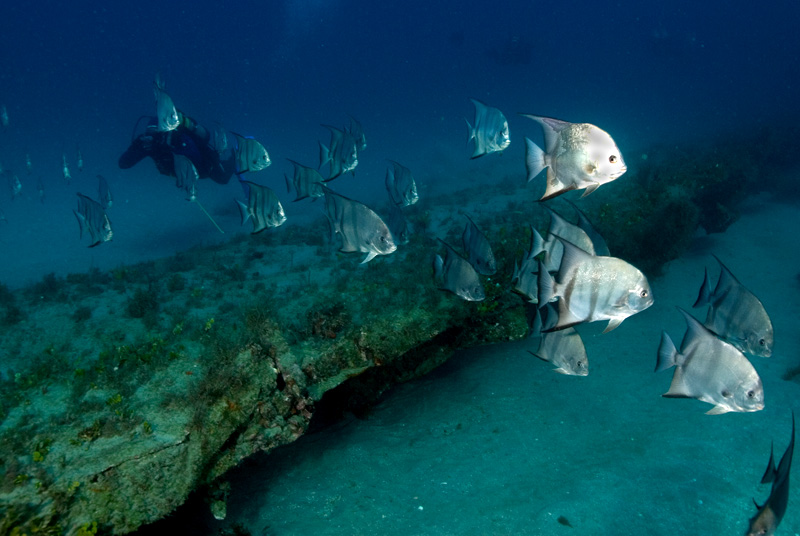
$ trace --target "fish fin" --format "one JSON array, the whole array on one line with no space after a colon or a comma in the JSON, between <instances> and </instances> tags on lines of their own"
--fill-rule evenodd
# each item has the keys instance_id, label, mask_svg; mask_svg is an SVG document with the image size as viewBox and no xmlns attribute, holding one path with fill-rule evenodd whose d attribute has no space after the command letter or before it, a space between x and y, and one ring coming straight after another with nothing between
<instances>
[{"instance_id":1,"label":"fish fin","mask_svg":"<svg viewBox=\"0 0 800 536\"><path fill-rule=\"evenodd\" d=\"M377 256L377 253L373 251L369 251L367 255L364 260L362 260L360 264L364 264L370 261Z\"/></svg>"},{"instance_id":2,"label":"fish fin","mask_svg":"<svg viewBox=\"0 0 800 536\"><path fill-rule=\"evenodd\" d=\"M548 168L547 178L548 176L546 191L542 198L539 199L540 202L549 200L562 194L578 188L573 184L567 187L555 177L555 173L551 171L551 168Z\"/></svg>"},{"instance_id":3,"label":"fish fin","mask_svg":"<svg viewBox=\"0 0 800 536\"><path fill-rule=\"evenodd\" d=\"M539 175L546 166L545 159L545 153L541 148L528 138L525 136L526 153L525 153L527 177L527 181L529 182ZM549 189L550 181L548 176L548 187Z\"/></svg>"},{"instance_id":4,"label":"fish fin","mask_svg":"<svg viewBox=\"0 0 800 536\"><path fill-rule=\"evenodd\" d=\"M622 323L624 319L620 319L614 318L615 319L610 319L607 326L604 330L603 333L607 333L615 329Z\"/></svg>"},{"instance_id":5,"label":"fish fin","mask_svg":"<svg viewBox=\"0 0 800 536\"><path fill-rule=\"evenodd\" d=\"M676 347L666 331L662 331L661 342L658 349L657 362L655 372L659 372L677 365L680 357Z\"/></svg>"},{"instance_id":6,"label":"fish fin","mask_svg":"<svg viewBox=\"0 0 800 536\"><path fill-rule=\"evenodd\" d=\"M599 188L600 184L596 183L594 183L586 187L582 195L581 194L581 198L583 198L589 195L594 192L597 188Z\"/></svg>"},{"instance_id":7,"label":"fish fin","mask_svg":"<svg viewBox=\"0 0 800 536\"><path fill-rule=\"evenodd\" d=\"M284 176L287 189L287 193L291 193L291 184L290 180L286 174L284 172Z\"/></svg>"},{"instance_id":8,"label":"fish fin","mask_svg":"<svg viewBox=\"0 0 800 536\"><path fill-rule=\"evenodd\" d=\"M539 259L538 263L539 273L537 284L537 297L538 303L542 306L552 300L555 296L555 279L545 270L543 262Z\"/></svg>"},{"instance_id":9,"label":"fish fin","mask_svg":"<svg viewBox=\"0 0 800 536\"><path fill-rule=\"evenodd\" d=\"M565 281L566 274L574 267L581 263L595 256L587 252L570 242L556 235L554 235L564 246L558 273L559 281Z\"/></svg>"},{"instance_id":10,"label":"fish fin","mask_svg":"<svg viewBox=\"0 0 800 536\"><path fill-rule=\"evenodd\" d=\"M320 150L319 156L320 162L318 169L324 165L331 160L330 150L322 142L318 142Z\"/></svg>"},{"instance_id":11,"label":"fish fin","mask_svg":"<svg viewBox=\"0 0 800 536\"><path fill-rule=\"evenodd\" d=\"M722 262L719 258L713 255L720 265L721 271L717 284L714 291L714 295L719 297L730 290L731 288L738 287L742 287L741 283L738 280L726 266Z\"/></svg>"},{"instance_id":12,"label":"fish fin","mask_svg":"<svg viewBox=\"0 0 800 536\"><path fill-rule=\"evenodd\" d=\"M731 411L728 407L721 405L717 405L713 407L713 408L706 412L706 415L717 415L726 413Z\"/></svg>"},{"instance_id":13,"label":"fish fin","mask_svg":"<svg viewBox=\"0 0 800 536\"><path fill-rule=\"evenodd\" d=\"M706 335L710 334L716 337L716 334L701 323L690 314L680 307L676 307L683 315L687 324L687 331L684 337L684 341L693 340Z\"/></svg>"},{"instance_id":14,"label":"fish fin","mask_svg":"<svg viewBox=\"0 0 800 536\"><path fill-rule=\"evenodd\" d=\"M760 482L763 484L773 482L775 479L777 471L775 466L774 457L774 443L771 443L771 451L769 460L764 474Z\"/></svg>"},{"instance_id":15,"label":"fish fin","mask_svg":"<svg viewBox=\"0 0 800 536\"><path fill-rule=\"evenodd\" d=\"M545 141L545 146L548 153L553 154L559 140L560 132L571 125L571 123L566 122L551 118L526 114L520 114L539 123L542 128Z\"/></svg>"},{"instance_id":16,"label":"fish fin","mask_svg":"<svg viewBox=\"0 0 800 536\"><path fill-rule=\"evenodd\" d=\"M706 305L710 303L711 294L710 289L710 284L707 267L705 268L704 279L699 292L698 296L693 306L695 308Z\"/></svg>"},{"instance_id":17,"label":"fish fin","mask_svg":"<svg viewBox=\"0 0 800 536\"><path fill-rule=\"evenodd\" d=\"M556 322L553 322L549 317L552 316L552 308L545 319L547 327L541 331L544 333L548 333L567 329L583 323L586 320L577 317L567 307L563 299L560 299L558 303L558 314Z\"/></svg>"},{"instance_id":18,"label":"fish fin","mask_svg":"<svg viewBox=\"0 0 800 536\"><path fill-rule=\"evenodd\" d=\"M533 258L545 251L544 244L544 240L540 233L531 225L531 239L532 241L531 250L528 254L528 258Z\"/></svg>"},{"instance_id":19,"label":"fish fin","mask_svg":"<svg viewBox=\"0 0 800 536\"><path fill-rule=\"evenodd\" d=\"M533 356L543 361L544 361L548 362L549 360L536 353L529 350L528 349L528 353L529 353Z\"/></svg>"},{"instance_id":20,"label":"fish fin","mask_svg":"<svg viewBox=\"0 0 800 536\"><path fill-rule=\"evenodd\" d=\"M241 225L245 225L244 224L250 217L250 216L247 205L246 205L239 200L236 200L238 206L240 211L241 217Z\"/></svg>"}]
</instances>

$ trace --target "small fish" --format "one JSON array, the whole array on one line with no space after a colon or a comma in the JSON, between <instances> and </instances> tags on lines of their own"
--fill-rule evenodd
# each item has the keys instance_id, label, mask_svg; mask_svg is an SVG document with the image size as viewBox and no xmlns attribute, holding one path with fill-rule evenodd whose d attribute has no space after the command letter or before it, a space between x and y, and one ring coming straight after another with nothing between
<instances>
[{"instance_id":1,"label":"small fish","mask_svg":"<svg viewBox=\"0 0 800 536\"><path fill-rule=\"evenodd\" d=\"M26 167L27 173L28 175L32 174L32 162L29 153L26 153L25 157L26 163Z\"/></svg>"},{"instance_id":2,"label":"small fish","mask_svg":"<svg viewBox=\"0 0 800 536\"><path fill-rule=\"evenodd\" d=\"M42 204L44 203L45 196L45 192L43 182L41 177L39 177L37 183L37 189L38 195Z\"/></svg>"},{"instance_id":3,"label":"small fish","mask_svg":"<svg viewBox=\"0 0 800 536\"><path fill-rule=\"evenodd\" d=\"M537 257L544 251L544 240L535 228L531 224L531 245L530 249L526 250L520 264L515 261L515 268L512 277L513 290L521 295L530 303L538 303L538 266Z\"/></svg>"},{"instance_id":4,"label":"small fish","mask_svg":"<svg viewBox=\"0 0 800 536\"><path fill-rule=\"evenodd\" d=\"M561 329L583 322L609 320L604 334L614 329L630 316L646 309L653 304L652 292L644 274L632 265L618 258L593 256L567 241L561 240L564 249L560 266L555 280L546 270L542 261L539 261L538 290L538 304L543 305L558 297L558 321L553 330Z\"/></svg>"},{"instance_id":5,"label":"small fish","mask_svg":"<svg viewBox=\"0 0 800 536\"><path fill-rule=\"evenodd\" d=\"M176 186L180 189L184 190L188 195L187 199L190 201L196 201L196 191L197 183L199 179L199 175L192 161L185 155L173 153L173 162L176 179Z\"/></svg>"},{"instance_id":6,"label":"small fish","mask_svg":"<svg viewBox=\"0 0 800 536\"><path fill-rule=\"evenodd\" d=\"M447 290L468 301L481 301L485 299L485 292L477 272L469 262L458 254L450 245L440 239L439 240L446 248L446 253L444 259L437 254L434 259L434 280L439 288Z\"/></svg>"},{"instance_id":7,"label":"small fish","mask_svg":"<svg viewBox=\"0 0 800 536\"><path fill-rule=\"evenodd\" d=\"M2 105L2 107L0 107L0 122L4 128L8 127L9 125L9 118L7 110L5 105Z\"/></svg>"},{"instance_id":8,"label":"small fish","mask_svg":"<svg viewBox=\"0 0 800 536\"><path fill-rule=\"evenodd\" d=\"M287 192L291 192L292 185L297 195L295 201L310 197L315 198L322 197L324 194L322 188L323 178L317 170L309 167L304 166L294 161L289 159L295 168L292 181L284 174L287 188Z\"/></svg>"},{"instance_id":9,"label":"small fish","mask_svg":"<svg viewBox=\"0 0 800 536\"><path fill-rule=\"evenodd\" d=\"M694 308L709 305L705 326L743 352L756 356L770 357L774 340L772 323L763 305L757 297L739 282L723 263L715 256L721 267L720 277L712 294L707 268Z\"/></svg>"},{"instance_id":10,"label":"small fish","mask_svg":"<svg viewBox=\"0 0 800 536\"><path fill-rule=\"evenodd\" d=\"M546 150L544 151L526 137L526 165L528 181L533 180L542 170L547 169L547 181L546 190L540 201L547 200L574 189L586 189L582 197L590 194L601 185L612 181L624 174L627 169L620 151L609 134L595 126L587 123L571 123L551 118L522 114L540 124L543 130Z\"/></svg>"},{"instance_id":11,"label":"small fish","mask_svg":"<svg viewBox=\"0 0 800 536\"><path fill-rule=\"evenodd\" d=\"M98 174L97 177L99 181L99 201L103 208L107 209L111 207L113 203L113 199L107 181L103 176Z\"/></svg>"},{"instance_id":12,"label":"small fish","mask_svg":"<svg viewBox=\"0 0 800 536\"><path fill-rule=\"evenodd\" d=\"M394 240L397 245L403 245L409 242L411 231L410 224L405 216L401 207L394 205L390 205L390 213L387 224Z\"/></svg>"},{"instance_id":13,"label":"small fish","mask_svg":"<svg viewBox=\"0 0 800 536\"><path fill-rule=\"evenodd\" d=\"M88 232L91 237L91 243L88 247L94 247L104 242L111 241L113 234L110 221L101 204L84 195L77 193L78 199L78 209L73 211L78 221L80 228L80 237L82 238L84 231Z\"/></svg>"},{"instance_id":14,"label":"small fish","mask_svg":"<svg viewBox=\"0 0 800 536\"><path fill-rule=\"evenodd\" d=\"M12 200L16 199L17 197L21 195L22 185L17 175L13 173L13 176L9 178L9 184L11 191Z\"/></svg>"},{"instance_id":15,"label":"small fish","mask_svg":"<svg viewBox=\"0 0 800 536\"><path fill-rule=\"evenodd\" d=\"M387 225L374 211L365 205L336 193L328 187L323 186L326 215L331 227L331 234L340 236L342 243L340 251L345 252L355 252L359 251L368 254L360 264L368 262L378 255L388 255L396 250L397 246Z\"/></svg>"},{"instance_id":16,"label":"small fish","mask_svg":"<svg viewBox=\"0 0 800 536\"><path fill-rule=\"evenodd\" d=\"M351 116L350 117L350 125L349 132L351 136L352 136L356 143L356 147L358 152L363 151L367 146L366 138L364 133L363 128L360 122Z\"/></svg>"},{"instance_id":17,"label":"small fish","mask_svg":"<svg viewBox=\"0 0 800 536\"><path fill-rule=\"evenodd\" d=\"M557 331L542 332L542 323L548 320L541 317L542 312L552 310L553 304L548 304L536 313L531 338L539 338L538 350L529 353L540 359L552 363L555 367L554 372L568 375L587 376L589 372L589 364L585 346L578 332L572 327ZM555 313L554 311L545 314L547 315Z\"/></svg>"},{"instance_id":18,"label":"small fish","mask_svg":"<svg viewBox=\"0 0 800 536\"><path fill-rule=\"evenodd\" d=\"M234 149L236 160L236 172L240 173L261 171L271 165L271 161L268 153L264 146L257 140L252 137L233 133L236 143Z\"/></svg>"},{"instance_id":19,"label":"small fish","mask_svg":"<svg viewBox=\"0 0 800 536\"><path fill-rule=\"evenodd\" d=\"M159 131L164 132L175 130L180 125L180 119L178 113L170 96L165 90L165 85L163 80L160 76L160 74L156 74L154 82L154 94L156 103L157 121L157 127Z\"/></svg>"},{"instance_id":20,"label":"small fish","mask_svg":"<svg viewBox=\"0 0 800 536\"><path fill-rule=\"evenodd\" d=\"M71 176L69 168L66 157L66 155L62 153L62 173L64 178L68 185L71 181Z\"/></svg>"},{"instance_id":21,"label":"small fish","mask_svg":"<svg viewBox=\"0 0 800 536\"><path fill-rule=\"evenodd\" d=\"M76 146L77 158L77 165L79 172L83 171L84 164L82 154L80 149L79 146Z\"/></svg>"},{"instance_id":22,"label":"small fish","mask_svg":"<svg viewBox=\"0 0 800 536\"><path fill-rule=\"evenodd\" d=\"M253 230L251 234L256 234L268 228L277 227L283 224L286 220L284 210L276 194L270 188L248 181L241 181L247 183L249 190L247 204L237 200L240 209L242 221L242 225L250 218L253 223Z\"/></svg>"},{"instance_id":23,"label":"small fish","mask_svg":"<svg viewBox=\"0 0 800 536\"><path fill-rule=\"evenodd\" d=\"M594 247L595 254L599 256L610 256L610 252L606 242L591 222L581 210L572 202L568 201L574 208L578 216L578 227L582 229L589 237Z\"/></svg>"},{"instance_id":24,"label":"small fish","mask_svg":"<svg viewBox=\"0 0 800 536\"><path fill-rule=\"evenodd\" d=\"M502 151L509 146L510 142L509 130L507 120L500 110L489 106L475 99L470 99L475 107L474 128L465 117L469 133L467 143L474 140L475 148L471 158L474 159L489 153Z\"/></svg>"},{"instance_id":25,"label":"small fish","mask_svg":"<svg viewBox=\"0 0 800 536\"><path fill-rule=\"evenodd\" d=\"M550 272L558 270L560 265L563 252L563 247L560 239L570 242L591 255L595 255L594 245L588 234L578 226L569 222L553 210L546 205L541 205L550 213L550 222L548 232L548 236L544 246L546 253L544 259L545 268Z\"/></svg>"},{"instance_id":26,"label":"small fish","mask_svg":"<svg viewBox=\"0 0 800 536\"><path fill-rule=\"evenodd\" d=\"M776 469L774 462L774 448L771 448L771 453L767 468L761 480L762 484L772 482L770 495L761 507L754 501L757 511L756 515L749 520L749 529L745 536L773 536L784 516L788 505L790 482L790 476L795 438L795 429L794 414L792 411L792 437Z\"/></svg>"},{"instance_id":27,"label":"small fish","mask_svg":"<svg viewBox=\"0 0 800 536\"><path fill-rule=\"evenodd\" d=\"M387 170L385 182L386 188L393 203L397 206L407 206L415 204L419 199L414 178L410 170L404 166L394 161L390 160L392 167Z\"/></svg>"},{"instance_id":28,"label":"small fish","mask_svg":"<svg viewBox=\"0 0 800 536\"><path fill-rule=\"evenodd\" d=\"M349 131L344 131L328 125L322 125L330 130L331 134L330 148L319 142L320 150L320 168L327 163L329 164L329 181L347 172L353 172L358 163L358 151L356 141Z\"/></svg>"},{"instance_id":29,"label":"small fish","mask_svg":"<svg viewBox=\"0 0 800 536\"><path fill-rule=\"evenodd\" d=\"M714 415L729 412L750 412L762 410L764 406L764 395L762 383L756 371L744 355L732 345L720 339L687 312L679 308L687 323L687 331L683 339L679 353L666 331L662 333L661 342L658 349L656 372L676 366L669 391L662 396L670 398L693 398L715 405L707 414Z\"/></svg>"},{"instance_id":30,"label":"small fish","mask_svg":"<svg viewBox=\"0 0 800 536\"><path fill-rule=\"evenodd\" d=\"M496 261L490 244L486 237L475 224L467 215L468 222L462 235L463 247L467 255L469 262L475 269L479 273L483 275L492 275L496 273Z\"/></svg>"}]
</instances>

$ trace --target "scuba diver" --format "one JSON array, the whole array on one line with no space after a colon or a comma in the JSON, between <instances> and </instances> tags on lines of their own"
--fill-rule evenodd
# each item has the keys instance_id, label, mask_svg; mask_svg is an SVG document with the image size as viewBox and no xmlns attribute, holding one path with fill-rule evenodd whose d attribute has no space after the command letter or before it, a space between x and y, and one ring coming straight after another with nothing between
<instances>
[{"instance_id":1,"label":"scuba diver","mask_svg":"<svg viewBox=\"0 0 800 536\"><path fill-rule=\"evenodd\" d=\"M121 169L129 169L146 157L151 157L161 175L176 177L174 155L183 155L190 159L196 170L199 178L209 178L219 184L227 184L234 173L242 181L241 174L250 171L258 171L267 167L271 163L266 149L255 139L228 132L220 128L215 130L213 140L210 132L191 118L176 110L176 123L170 130L161 130L159 118L143 116L136 124L130 146L120 156L118 164ZM148 119L144 131L137 134L144 119Z\"/></svg>"}]
</instances>

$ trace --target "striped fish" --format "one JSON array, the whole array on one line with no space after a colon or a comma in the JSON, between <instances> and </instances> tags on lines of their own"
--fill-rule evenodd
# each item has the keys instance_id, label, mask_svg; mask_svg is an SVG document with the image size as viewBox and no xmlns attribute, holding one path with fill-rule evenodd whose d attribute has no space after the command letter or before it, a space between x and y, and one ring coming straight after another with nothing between
<instances>
[{"instance_id":1,"label":"striped fish","mask_svg":"<svg viewBox=\"0 0 800 536\"><path fill-rule=\"evenodd\" d=\"M618 258L594 256L582 250L570 242L560 239L564 247L561 263L555 279L546 270L542 261L539 261L538 294L538 303L542 306L558 297L558 322L547 331L562 329L581 323L605 320L609 321L604 333L611 331L621 324L624 319L651 306L654 300L648 281L642 272L630 264Z\"/></svg>"},{"instance_id":2,"label":"striped fish","mask_svg":"<svg viewBox=\"0 0 800 536\"><path fill-rule=\"evenodd\" d=\"M773 340L773 325L763 305L758 298L742 285L720 260L715 256L721 267L721 272L715 289L711 293L708 273L706 269L704 280L694 307L709 305L705 326L743 352L757 356L768 357L772 354Z\"/></svg>"}]
</instances>

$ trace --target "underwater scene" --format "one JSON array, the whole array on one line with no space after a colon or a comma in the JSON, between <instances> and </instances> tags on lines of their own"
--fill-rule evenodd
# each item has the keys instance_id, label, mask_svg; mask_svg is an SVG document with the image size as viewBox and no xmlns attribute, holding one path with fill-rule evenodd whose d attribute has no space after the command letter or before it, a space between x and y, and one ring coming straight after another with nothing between
<instances>
[{"instance_id":1,"label":"underwater scene","mask_svg":"<svg viewBox=\"0 0 800 536\"><path fill-rule=\"evenodd\" d=\"M0 6L0 445L0 535L545 535L800 534L798 491L791 476L800 380L800 192L797 3L782 0L763 6L745 2L533 2L308 0L99 3L41 1Z\"/></svg>"}]
</instances>

